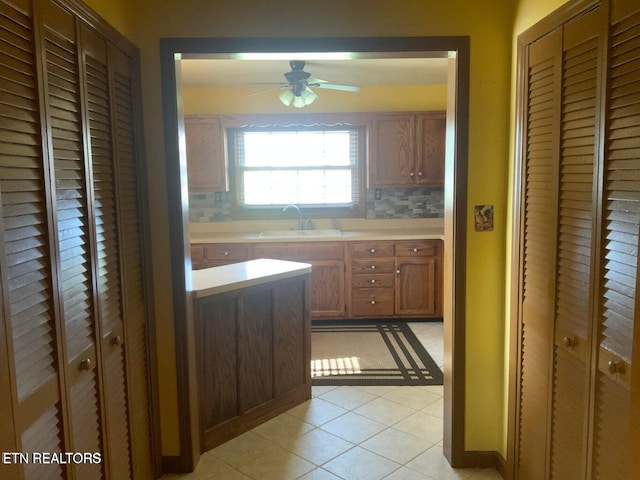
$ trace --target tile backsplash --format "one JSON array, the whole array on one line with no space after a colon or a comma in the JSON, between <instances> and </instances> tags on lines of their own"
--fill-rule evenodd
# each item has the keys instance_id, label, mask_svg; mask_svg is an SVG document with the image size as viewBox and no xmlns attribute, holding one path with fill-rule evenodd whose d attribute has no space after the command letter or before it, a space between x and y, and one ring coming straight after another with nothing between
<instances>
[{"instance_id":1,"label":"tile backsplash","mask_svg":"<svg viewBox=\"0 0 640 480\"><path fill-rule=\"evenodd\" d=\"M380 193L380 198L376 200L375 189L366 190L366 219L373 219L440 218L444 218L444 192L442 188L381 188ZM189 210L190 222L194 223L201 222L223 222L232 220L230 199L228 193L190 193L189 198L190 205Z\"/></svg>"}]
</instances>

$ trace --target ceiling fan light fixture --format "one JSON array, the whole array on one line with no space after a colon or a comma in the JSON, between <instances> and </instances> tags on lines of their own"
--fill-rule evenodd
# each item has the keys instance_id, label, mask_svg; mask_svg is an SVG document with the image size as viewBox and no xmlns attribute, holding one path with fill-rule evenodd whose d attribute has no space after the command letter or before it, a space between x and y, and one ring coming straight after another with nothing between
<instances>
[{"instance_id":1,"label":"ceiling fan light fixture","mask_svg":"<svg viewBox=\"0 0 640 480\"><path fill-rule=\"evenodd\" d=\"M301 108L307 105L302 97L303 96L295 96L293 100L293 106L297 108Z\"/></svg>"},{"instance_id":2,"label":"ceiling fan light fixture","mask_svg":"<svg viewBox=\"0 0 640 480\"><path fill-rule=\"evenodd\" d=\"M308 105L314 102L318 97L318 95L312 90L307 86L305 86L301 93L301 96L305 103L305 105Z\"/></svg>"},{"instance_id":3,"label":"ceiling fan light fixture","mask_svg":"<svg viewBox=\"0 0 640 480\"><path fill-rule=\"evenodd\" d=\"M291 104L295 97L294 93L291 89L287 89L279 95L279 97L282 103L286 106L292 105Z\"/></svg>"}]
</instances>

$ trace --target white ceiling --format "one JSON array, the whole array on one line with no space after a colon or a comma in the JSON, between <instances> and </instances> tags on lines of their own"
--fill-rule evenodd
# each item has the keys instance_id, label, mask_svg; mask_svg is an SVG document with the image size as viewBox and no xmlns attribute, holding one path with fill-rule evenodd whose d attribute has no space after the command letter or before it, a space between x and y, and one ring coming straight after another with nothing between
<instances>
[{"instance_id":1,"label":"white ceiling","mask_svg":"<svg viewBox=\"0 0 640 480\"><path fill-rule=\"evenodd\" d=\"M447 84L447 58L375 58L353 59L325 59L321 58L308 60L305 54L290 54L290 58L262 59L194 58L182 59L182 87L215 87L219 88L240 87L251 87L261 83L285 83L284 73L290 71L289 60L306 60L305 71L311 73L312 77L324 80L334 84L369 86Z\"/></svg>"}]
</instances>

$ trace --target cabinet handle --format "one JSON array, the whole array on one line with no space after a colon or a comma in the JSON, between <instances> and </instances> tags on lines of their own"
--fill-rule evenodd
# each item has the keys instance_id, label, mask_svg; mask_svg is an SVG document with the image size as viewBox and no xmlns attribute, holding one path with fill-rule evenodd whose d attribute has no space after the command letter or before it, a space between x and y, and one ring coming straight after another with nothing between
<instances>
[{"instance_id":1,"label":"cabinet handle","mask_svg":"<svg viewBox=\"0 0 640 480\"><path fill-rule=\"evenodd\" d=\"M226 251L224 252L223 253L224 256L229 256L229 252Z\"/></svg>"},{"instance_id":2,"label":"cabinet handle","mask_svg":"<svg viewBox=\"0 0 640 480\"><path fill-rule=\"evenodd\" d=\"M412 252L413 251L415 253L416 253L420 250L417 248L413 248Z\"/></svg>"},{"instance_id":3,"label":"cabinet handle","mask_svg":"<svg viewBox=\"0 0 640 480\"><path fill-rule=\"evenodd\" d=\"M376 282L376 280L375 279L371 279L371 284L375 284Z\"/></svg>"},{"instance_id":4,"label":"cabinet handle","mask_svg":"<svg viewBox=\"0 0 640 480\"><path fill-rule=\"evenodd\" d=\"M399 275L401 272L400 268L399 268L395 271L397 272L395 273Z\"/></svg>"},{"instance_id":5,"label":"cabinet handle","mask_svg":"<svg viewBox=\"0 0 640 480\"><path fill-rule=\"evenodd\" d=\"M80 370L84 370L87 371L91 370L92 364L92 362L90 358L87 358L80 362Z\"/></svg>"},{"instance_id":6,"label":"cabinet handle","mask_svg":"<svg viewBox=\"0 0 640 480\"><path fill-rule=\"evenodd\" d=\"M419 171L418 174L418 176L422 176L423 175L421 171Z\"/></svg>"},{"instance_id":7,"label":"cabinet handle","mask_svg":"<svg viewBox=\"0 0 640 480\"><path fill-rule=\"evenodd\" d=\"M563 343L565 347L570 348L574 346L575 346L576 343L574 338L568 336L564 336L566 337L563 337Z\"/></svg>"},{"instance_id":8,"label":"cabinet handle","mask_svg":"<svg viewBox=\"0 0 640 480\"><path fill-rule=\"evenodd\" d=\"M608 363L608 369L609 373L613 375L619 373L623 373L623 369L620 363L612 360L611 359Z\"/></svg>"},{"instance_id":9,"label":"cabinet handle","mask_svg":"<svg viewBox=\"0 0 640 480\"><path fill-rule=\"evenodd\" d=\"M375 254L376 251L375 248L371 248L370 251L370 253Z\"/></svg>"},{"instance_id":10,"label":"cabinet handle","mask_svg":"<svg viewBox=\"0 0 640 480\"><path fill-rule=\"evenodd\" d=\"M371 265L371 269L375 269L377 267L375 265Z\"/></svg>"},{"instance_id":11,"label":"cabinet handle","mask_svg":"<svg viewBox=\"0 0 640 480\"><path fill-rule=\"evenodd\" d=\"M376 303L376 301L374 300L372 300L370 301L371 305L375 305Z\"/></svg>"},{"instance_id":12,"label":"cabinet handle","mask_svg":"<svg viewBox=\"0 0 640 480\"><path fill-rule=\"evenodd\" d=\"M410 177L413 177L414 176L414 172L410 172Z\"/></svg>"},{"instance_id":13,"label":"cabinet handle","mask_svg":"<svg viewBox=\"0 0 640 480\"><path fill-rule=\"evenodd\" d=\"M116 335L112 340L112 344L115 346L122 346L124 342L122 336L118 335Z\"/></svg>"}]
</instances>

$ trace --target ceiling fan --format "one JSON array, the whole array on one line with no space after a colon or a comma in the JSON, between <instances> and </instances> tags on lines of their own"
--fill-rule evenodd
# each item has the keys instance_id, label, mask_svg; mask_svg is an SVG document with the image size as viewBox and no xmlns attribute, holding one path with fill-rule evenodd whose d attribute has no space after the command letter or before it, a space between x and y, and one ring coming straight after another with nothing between
<instances>
[{"instance_id":1,"label":"ceiling fan","mask_svg":"<svg viewBox=\"0 0 640 480\"><path fill-rule=\"evenodd\" d=\"M311 73L304 71L305 61L294 60L289 62L292 71L284 73L286 83L280 84L280 88L285 88L287 89L278 96L285 106L293 105L295 107L300 108L310 104L319 97L310 87L345 91L350 92L359 92L361 87L348 85L341 85L329 83L325 80L311 77Z\"/></svg>"}]
</instances>

